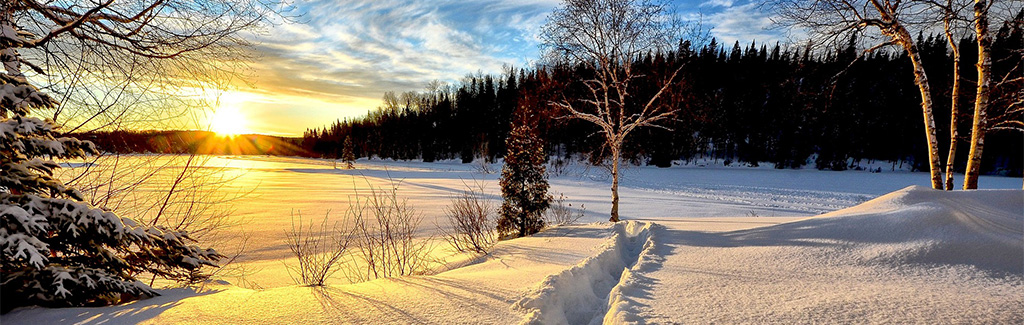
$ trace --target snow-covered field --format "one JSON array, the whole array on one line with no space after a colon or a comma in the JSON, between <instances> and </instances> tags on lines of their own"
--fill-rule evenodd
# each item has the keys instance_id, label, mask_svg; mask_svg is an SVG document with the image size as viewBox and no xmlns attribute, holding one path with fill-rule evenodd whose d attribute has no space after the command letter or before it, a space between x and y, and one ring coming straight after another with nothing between
<instances>
[{"instance_id":1,"label":"snow-covered field","mask_svg":"<svg viewBox=\"0 0 1024 325\"><path fill-rule=\"evenodd\" d=\"M322 289L296 286L284 266L293 262L285 245L285 231L291 227L292 215L341 217L353 196L366 194L370 187L400 182L399 194L424 215L419 236L426 238L437 233L435 224L442 224L443 208L453 193L480 183L493 201L498 202L497 175L481 173L479 164L358 161L356 170L336 170L328 160L260 157L214 157L205 164L238 175L219 191L247 194L232 202L236 226L226 231L234 238L248 237L247 254L235 265L249 271L243 279L227 278L199 293L184 289L165 290L163 296L119 306L97 308L21 309L2 316L3 324L184 322L193 323L533 323L789 323L826 322L1023 323L1024 309L1024 193L1020 178L982 177L981 187L992 190L947 193L929 190L925 173L795 170L736 167L629 168L622 183L622 216L631 222L615 224L602 223L610 206L609 182L603 170L574 165L551 179L553 194L564 193L574 208L586 206L585 225L554 227L534 236L499 243L490 254L453 264L460 267L435 274L349 284L342 278L333 278Z\"/></svg>"}]
</instances>

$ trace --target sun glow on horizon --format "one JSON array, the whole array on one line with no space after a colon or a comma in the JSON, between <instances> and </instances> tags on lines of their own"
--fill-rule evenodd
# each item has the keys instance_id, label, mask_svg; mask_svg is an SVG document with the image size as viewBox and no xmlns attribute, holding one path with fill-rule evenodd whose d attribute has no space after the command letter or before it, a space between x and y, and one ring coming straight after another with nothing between
<instances>
[{"instance_id":1,"label":"sun glow on horizon","mask_svg":"<svg viewBox=\"0 0 1024 325\"><path fill-rule=\"evenodd\" d=\"M209 118L209 126L210 130L220 135L229 136L234 136L253 132L248 127L248 121L246 117L240 110L240 105L243 100L233 93L226 93L219 98L220 105Z\"/></svg>"}]
</instances>

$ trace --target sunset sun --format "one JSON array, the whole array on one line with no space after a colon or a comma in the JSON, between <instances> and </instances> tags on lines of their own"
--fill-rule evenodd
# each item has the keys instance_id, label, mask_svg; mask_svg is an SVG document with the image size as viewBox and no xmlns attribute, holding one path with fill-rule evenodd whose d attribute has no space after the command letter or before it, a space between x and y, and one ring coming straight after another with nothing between
<instances>
[{"instance_id":1,"label":"sunset sun","mask_svg":"<svg viewBox=\"0 0 1024 325\"><path fill-rule=\"evenodd\" d=\"M211 118L210 123L210 130L221 135L227 135L229 136L238 135L249 132L246 126L246 119L240 112L237 107L222 107L215 112Z\"/></svg>"},{"instance_id":2,"label":"sunset sun","mask_svg":"<svg viewBox=\"0 0 1024 325\"><path fill-rule=\"evenodd\" d=\"M221 99L221 106L211 115L209 120L210 130L221 135L232 136L252 132L247 126L247 119L245 115L240 112L239 105L239 101L233 96L223 96Z\"/></svg>"}]
</instances>

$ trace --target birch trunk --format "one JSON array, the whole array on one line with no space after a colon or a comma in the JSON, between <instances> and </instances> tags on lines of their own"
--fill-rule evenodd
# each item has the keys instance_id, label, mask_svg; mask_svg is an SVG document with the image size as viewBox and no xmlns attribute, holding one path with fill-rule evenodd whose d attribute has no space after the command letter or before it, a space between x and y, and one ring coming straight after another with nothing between
<instances>
[{"instance_id":1,"label":"birch trunk","mask_svg":"<svg viewBox=\"0 0 1024 325\"><path fill-rule=\"evenodd\" d=\"M976 0L974 7L976 34L978 46L978 61L977 66L978 76L971 144L964 181L963 189L977 189L984 142L984 138L987 126L987 110L988 106L991 80L991 40L988 28L988 6L985 0Z\"/></svg>"},{"instance_id":2,"label":"birch trunk","mask_svg":"<svg viewBox=\"0 0 1024 325\"><path fill-rule=\"evenodd\" d=\"M954 189L954 168L959 135L957 126L959 110L958 100L960 92L960 77L959 73L960 65L960 59L959 52L954 49L954 78L952 88L952 93L950 129L950 140L949 151L947 159L945 181L945 189L951 191Z\"/></svg>"},{"instance_id":3,"label":"birch trunk","mask_svg":"<svg viewBox=\"0 0 1024 325\"><path fill-rule=\"evenodd\" d=\"M922 100L921 105L923 114L926 137L928 144L929 163L931 179L933 189L943 189L943 183L937 139L936 125L934 120L933 107L933 103L928 78L923 66L919 51L913 41L912 37L906 29L898 25L895 29L896 38L901 44L906 51L912 62L914 71L915 81L920 91Z\"/></svg>"},{"instance_id":4,"label":"birch trunk","mask_svg":"<svg viewBox=\"0 0 1024 325\"><path fill-rule=\"evenodd\" d=\"M619 181L620 149L617 144L612 146L612 185L611 189L612 195L612 204L609 221L616 222L620 221L618 212L619 208L619 198L618 189Z\"/></svg>"},{"instance_id":5,"label":"birch trunk","mask_svg":"<svg viewBox=\"0 0 1024 325\"><path fill-rule=\"evenodd\" d=\"M960 66L961 58L959 48L952 33L952 25L951 18L948 14L945 20L945 33L953 55L953 80L951 98L950 129L950 137L949 152L947 158L945 181L945 189L951 191L954 189L954 169L959 135L958 130L959 101L960 93Z\"/></svg>"}]
</instances>

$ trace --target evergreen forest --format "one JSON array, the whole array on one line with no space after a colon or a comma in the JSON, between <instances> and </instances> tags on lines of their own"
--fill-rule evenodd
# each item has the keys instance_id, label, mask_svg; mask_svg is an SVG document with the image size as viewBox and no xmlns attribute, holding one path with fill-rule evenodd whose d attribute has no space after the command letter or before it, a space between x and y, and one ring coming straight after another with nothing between
<instances>
[{"instance_id":1,"label":"evergreen forest","mask_svg":"<svg viewBox=\"0 0 1024 325\"><path fill-rule=\"evenodd\" d=\"M696 159L717 159L727 164L757 165L768 162L778 168L859 169L862 161L888 161L894 169L928 170L919 92L914 82L911 64L904 51L888 50L865 51L853 37L843 46L827 49L755 43L725 45L714 39L699 46L682 39L675 50L635 58L635 66L647 80L630 91L644 99L679 66L683 68L666 99L681 110L664 128L643 128L626 140L623 158L634 164L667 167L675 161L684 163ZM582 98L587 90L581 81L592 79L595 72L581 66L553 63L526 69L507 68L501 75L470 75L455 85L433 86L423 92L385 93L383 106L361 118L342 120L305 132L300 145L314 156L333 158L342 155L344 138L351 137L356 157L435 160L459 159L467 164L477 158L492 161L503 156L513 114L519 108L539 117L539 131L550 157L560 160L577 156L601 164L607 154L593 124L566 118L551 102L568 97ZM953 59L944 34L916 36L932 87L940 148L948 148ZM997 131L988 133L982 173L1020 176L1024 165L1023 139L1018 131ZM1024 33L1019 18L999 26L993 46L993 73L999 81L1020 78ZM976 48L973 38L961 39L961 87L974 89ZM1022 87L1020 81L997 84L991 108L1007 107ZM971 110L961 109L960 137L969 137ZM973 107L974 91L964 91L958 100L962 107ZM965 154L957 160L956 170L962 171L967 160ZM960 141L959 153L967 153L967 141Z\"/></svg>"}]
</instances>

